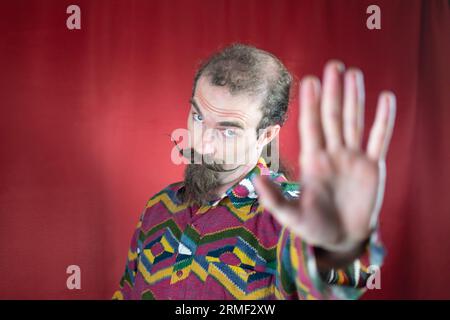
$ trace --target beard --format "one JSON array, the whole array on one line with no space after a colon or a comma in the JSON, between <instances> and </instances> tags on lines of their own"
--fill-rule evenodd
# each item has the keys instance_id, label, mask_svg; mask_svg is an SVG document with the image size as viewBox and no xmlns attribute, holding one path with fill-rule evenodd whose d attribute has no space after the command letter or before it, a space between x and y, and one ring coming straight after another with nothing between
<instances>
[{"instance_id":1,"label":"beard","mask_svg":"<svg viewBox=\"0 0 450 320\"><path fill-rule=\"evenodd\" d=\"M210 201L214 200L218 195L214 193L214 190L221 185L219 177L219 172L212 170L201 164L188 164L185 170L184 179L184 183L185 187L183 197L183 202L187 201L188 204L206 205Z\"/></svg>"},{"instance_id":2,"label":"beard","mask_svg":"<svg viewBox=\"0 0 450 320\"><path fill-rule=\"evenodd\" d=\"M238 166L232 169L227 169L221 164L215 163L212 159L207 156L198 154L193 148L181 149L175 141L173 141L178 150L180 155L188 159L190 163L186 167L184 174L184 189L180 196L182 201L187 203L189 205L196 204L201 206L207 204L219 196L214 192L222 183L221 175L231 173L240 167ZM194 162L194 159L201 159L203 163L199 164Z\"/></svg>"}]
</instances>

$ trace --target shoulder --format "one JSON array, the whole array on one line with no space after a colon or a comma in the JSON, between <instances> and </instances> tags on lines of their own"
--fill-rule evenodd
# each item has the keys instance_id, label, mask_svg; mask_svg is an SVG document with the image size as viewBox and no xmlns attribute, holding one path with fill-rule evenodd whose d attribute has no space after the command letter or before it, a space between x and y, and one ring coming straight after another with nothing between
<instances>
[{"instance_id":1,"label":"shoulder","mask_svg":"<svg viewBox=\"0 0 450 320\"><path fill-rule=\"evenodd\" d=\"M184 186L184 182L181 181L170 184L164 188L160 191L150 197L146 204L141 216L141 221L145 214L151 209L161 202L166 206L170 207L177 206L181 205L181 201L178 196L179 192Z\"/></svg>"},{"instance_id":2,"label":"shoulder","mask_svg":"<svg viewBox=\"0 0 450 320\"><path fill-rule=\"evenodd\" d=\"M182 182L178 182L170 184L149 198L140 216L139 221L140 225L145 229L148 229L149 226L153 225L162 221L156 221L158 220L166 218L166 215L170 215L183 209L184 207L178 197L178 191L182 189L185 183Z\"/></svg>"},{"instance_id":3,"label":"shoulder","mask_svg":"<svg viewBox=\"0 0 450 320\"><path fill-rule=\"evenodd\" d=\"M179 181L181 182L177 182L170 184L157 193L150 197L151 198L147 201L146 208L152 207L153 206L157 203L163 200L167 200L172 202L178 204L179 200L177 196L179 191L184 187L184 181Z\"/></svg>"}]
</instances>

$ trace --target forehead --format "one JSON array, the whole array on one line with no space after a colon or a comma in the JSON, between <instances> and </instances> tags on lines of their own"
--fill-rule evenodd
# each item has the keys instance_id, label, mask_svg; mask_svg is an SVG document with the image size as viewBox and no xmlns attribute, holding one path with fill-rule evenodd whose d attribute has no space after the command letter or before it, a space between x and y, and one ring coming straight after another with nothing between
<instances>
[{"instance_id":1,"label":"forehead","mask_svg":"<svg viewBox=\"0 0 450 320\"><path fill-rule=\"evenodd\" d=\"M260 111L261 99L260 97L254 97L244 94L232 95L226 87L216 86L209 83L208 79L204 77L199 77L193 99L201 110L204 116L210 116L218 121L229 120L241 121L246 127L256 127L262 116L262 112Z\"/></svg>"}]
</instances>

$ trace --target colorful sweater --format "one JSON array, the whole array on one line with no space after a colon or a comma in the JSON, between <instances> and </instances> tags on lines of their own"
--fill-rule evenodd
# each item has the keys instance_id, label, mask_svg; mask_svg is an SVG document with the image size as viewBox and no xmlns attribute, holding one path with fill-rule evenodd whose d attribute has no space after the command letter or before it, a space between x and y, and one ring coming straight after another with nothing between
<instances>
[{"instance_id":1,"label":"colorful sweater","mask_svg":"<svg viewBox=\"0 0 450 320\"><path fill-rule=\"evenodd\" d=\"M124 273L120 281L119 290L115 292L113 299L294 299L356 299L364 292L369 275L369 264L380 265L383 257L383 249L376 236L372 237L365 254L346 268L331 271L327 274L319 274L316 266L313 247L281 226L259 203L252 181L256 175L267 175L278 184L286 197L297 198L300 192L298 183L288 182L284 176L269 170L262 157L253 170L243 179L228 190L220 200L205 206L188 206L180 201L178 194L184 187L182 182L171 184L149 200L142 214L132 238Z\"/></svg>"}]
</instances>

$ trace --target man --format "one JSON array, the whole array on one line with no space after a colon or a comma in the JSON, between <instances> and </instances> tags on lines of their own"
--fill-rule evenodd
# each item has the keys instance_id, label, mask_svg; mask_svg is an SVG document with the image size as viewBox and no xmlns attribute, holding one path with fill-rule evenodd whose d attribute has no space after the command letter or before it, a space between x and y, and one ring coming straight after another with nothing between
<instances>
[{"instance_id":1,"label":"man","mask_svg":"<svg viewBox=\"0 0 450 320\"><path fill-rule=\"evenodd\" d=\"M263 148L277 137L286 118L292 77L281 62L271 54L250 46L238 44L227 47L209 58L196 73L188 121L190 135L188 149L181 152L185 156L202 160L187 165L184 181L170 185L149 200L132 238L125 271L120 283L120 288L114 295L114 299L303 299L358 298L364 291L372 270L378 270L384 253L377 235L377 218L384 192L385 158L393 127L395 108L395 96L388 92L380 94L376 117L372 127L366 151L362 150L364 94L363 76L359 69L346 70L340 61L330 61L324 69L323 90L317 78L309 76L302 80L300 91L301 111L299 125L302 152L299 158L301 177L299 184L288 182L284 175L270 170L262 155Z\"/></svg>"}]
</instances>

